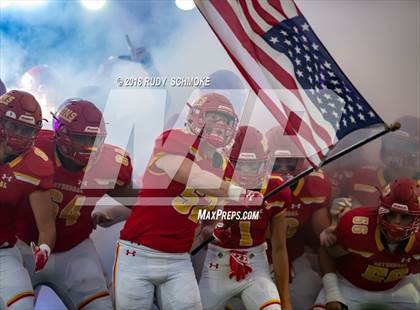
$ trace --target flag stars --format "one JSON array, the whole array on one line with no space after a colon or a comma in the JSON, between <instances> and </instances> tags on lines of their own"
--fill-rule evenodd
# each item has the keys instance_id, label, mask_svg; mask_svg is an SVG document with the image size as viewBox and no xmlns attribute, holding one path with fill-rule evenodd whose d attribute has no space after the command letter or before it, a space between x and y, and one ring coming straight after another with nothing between
<instances>
[{"instance_id":1,"label":"flag stars","mask_svg":"<svg viewBox=\"0 0 420 310\"><path fill-rule=\"evenodd\" d=\"M280 32L283 36L287 37L285 36L288 36L288 34L285 30L281 30Z\"/></svg>"},{"instance_id":2,"label":"flag stars","mask_svg":"<svg viewBox=\"0 0 420 310\"><path fill-rule=\"evenodd\" d=\"M288 53L290 56L291 57L293 57L293 54L291 50L289 48Z\"/></svg>"},{"instance_id":3,"label":"flag stars","mask_svg":"<svg viewBox=\"0 0 420 310\"><path fill-rule=\"evenodd\" d=\"M309 40L305 37L307 36L302 35L301 38L305 43Z\"/></svg>"},{"instance_id":4,"label":"flag stars","mask_svg":"<svg viewBox=\"0 0 420 310\"><path fill-rule=\"evenodd\" d=\"M309 26L306 22L302 25L301 26L303 31L309 31Z\"/></svg>"},{"instance_id":5,"label":"flag stars","mask_svg":"<svg viewBox=\"0 0 420 310\"><path fill-rule=\"evenodd\" d=\"M348 95L346 95L346 97L349 102L353 102L353 99Z\"/></svg>"},{"instance_id":6,"label":"flag stars","mask_svg":"<svg viewBox=\"0 0 420 310\"><path fill-rule=\"evenodd\" d=\"M354 117L352 116L350 116L350 120L352 124L353 122L353 124L357 122L356 121Z\"/></svg>"},{"instance_id":7,"label":"flag stars","mask_svg":"<svg viewBox=\"0 0 420 310\"><path fill-rule=\"evenodd\" d=\"M360 120L365 121L365 118L363 114L361 113L360 113L356 116L358 116Z\"/></svg>"},{"instance_id":8,"label":"flag stars","mask_svg":"<svg viewBox=\"0 0 420 310\"><path fill-rule=\"evenodd\" d=\"M354 108L350 105L349 104L348 108L351 113L353 113L354 112Z\"/></svg>"},{"instance_id":9,"label":"flag stars","mask_svg":"<svg viewBox=\"0 0 420 310\"><path fill-rule=\"evenodd\" d=\"M331 64L327 61L325 61L323 65L328 69L331 69Z\"/></svg>"},{"instance_id":10,"label":"flag stars","mask_svg":"<svg viewBox=\"0 0 420 310\"><path fill-rule=\"evenodd\" d=\"M328 105L329 106L332 108L335 108L335 105L333 103L329 102Z\"/></svg>"},{"instance_id":11,"label":"flag stars","mask_svg":"<svg viewBox=\"0 0 420 310\"><path fill-rule=\"evenodd\" d=\"M363 111L363 106L358 103L356 105L359 110L362 111Z\"/></svg>"},{"instance_id":12,"label":"flag stars","mask_svg":"<svg viewBox=\"0 0 420 310\"><path fill-rule=\"evenodd\" d=\"M287 44L289 46L293 45L292 44L290 40L286 39L285 38L284 43Z\"/></svg>"},{"instance_id":13,"label":"flag stars","mask_svg":"<svg viewBox=\"0 0 420 310\"><path fill-rule=\"evenodd\" d=\"M301 49L297 46L296 45L295 50L297 54L301 54Z\"/></svg>"},{"instance_id":14,"label":"flag stars","mask_svg":"<svg viewBox=\"0 0 420 310\"><path fill-rule=\"evenodd\" d=\"M317 97L317 100L319 104L323 104L323 102L321 98L319 97Z\"/></svg>"},{"instance_id":15,"label":"flag stars","mask_svg":"<svg viewBox=\"0 0 420 310\"><path fill-rule=\"evenodd\" d=\"M327 111L326 109L321 107L320 110L324 115L325 113L326 115Z\"/></svg>"},{"instance_id":16,"label":"flag stars","mask_svg":"<svg viewBox=\"0 0 420 310\"><path fill-rule=\"evenodd\" d=\"M308 79L312 85L313 81L313 80L311 76L309 76Z\"/></svg>"},{"instance_id":17,"label":"flag stars","mask_svg":"<svg viewBox=\"0 0 420 310\"><path fill-rule=\"evenodd\" d=\"M270 43L271 41L274 45L275 44L279 42L278 37L271 37L270 39Z\"/></svg>"},{"instance_id":18,"label":"flag stars","mask_svg":"<svg viewBox=\"0 0 420 310\"><path fill-rule=\"evenodd\" d=\"M335 88L334 89L335 93L340 94L342 94L343 93L341 89L337 87Z\"/></svg>"},{"instance_id":19,"label":"flag stars","mask_svg":"<svg viewBox=\"0 0 420 310\"><path fill-rule=\"evenodd\" d=\"M341 97L339 97L338 100L341 104L345 104L345 100Z\"/></svg>"},{"instance_id":20,"label":"flag stars","mask_svg":"<svg viewBox=\"0 0 420 310\"><path fill-rule=\"evenodd\" d=\"M298 58L296 58L295 61L298 66L301 65L301 60Z\"/></svg>"},{"instance_id":21,"label":"flag stars","mask_svg":"<svg viewBox=\"0 0 420 310\"><path fill-rule=\"evenodd\" d=\"M304 76L302 71L298 70L297 69L296 73L299 77L303 77Z\"/></svg>"},{"instance_id":22,"label":"flag stars","mask_svg":"<svg viewBox=\"0 0 420 310\"><path fill-rule=\"evenodd\" d=\"M294 36L293 37L294 40L297 44L299 41L298 37Z\"/></svg>"},{"instance_id":23,"label":"flag stars","mask_svg":"<svg viewBox=\"0 0 420 310\"><path fill-rule=\"evenodd\" d=\"M326 93L323 95L327 100L330 100L332 97L330 94Z\"/></svg>"},{"instance_id":24,"label":"flag stars","mask_svg":"<svg viewBox=\"0 0 420 310\"><path fill-rule=\"evenodd\" d=\"M339 116L339 115L336 111L332 111L331 114L336 118L340 117Z\"/></svg>"},{"instance_id":25,"label":"flag stars","mask_svg":"<svg viewBox=\"0 0 420 310\"><path fill-rule=\"evenodd\" d=\"M307 62L308 60L308 62L311 61L311 57L307 54L304 55L304 56Z\"/></svg>"},{"instance_id":26,"label":"flag stars","mask_svg":"<svg viewBox=\"0 0 420 310\"><path fill-rule=\"evenodd\" d=\"M295 33L299 33L299 31L297 27L295 26L294 25L293 29Z\"/></svg>"},{"instance_id":27,"label":"flag stars","mask_svg":"<svg viewBox=\"0 0 420 310\"><path fill-rule=\"evenodd\" d=\"M312 44L312 47L316 52L319 48L319 44L318 46L315 42Z\"/></svg>"},{"instance_id":28,"label":"flag stars","mask_svg":"<svg viewBox=\"0 0 420 310\"><path fill-rule=\"evenodd\" d=\"M331 71L327 71L328 75L331 77L335 77L335 74Z\"/></svg>"},{"instance_id":29,"label":"flag stars","mask_svg":"<svg viewBox=\"0 0 420 310\"><path fill-rule=\"evenodd\" d=\"M308 51L310 50L308 46L304 44L302 45L305 50Z\"/></svg>"},{"instance_id":30,"label":"flag stars","mask_svg":"<svg viewBox=\"0 0 420 310\"><path fill-rule=\"evenodd\" d=\"M335 85L338 85L340 83L336 80L331 80L331 83Z\"/></svg>"},{"instance_id":31,"label":"flag stars","mask_svg":"<svg viewBox=\"0 0 420 310\"><path fill-rule=\"evenodd\" d=\"M308 90L310 91L312 95L315 95L315 90L313 89Z\"/></svg>"},{"instance_id":32,"label":"flag stars","mask_svg":"<svg viewBox=\"0 0 420 310\"><path fill-rule=\"evenodd\" d=\"M369 113L368 113L371 118L374 118L375 117L375 113L374 115L373 111L369 111Z\"/></svg>"},{"instance_id":33,"label":"flag stars","mask_svg":"<svg viewBox=\"0 0 420 310\"><path fill-rule=\"evenodd\" d=\"M343 124L346 128L347 126L347 120L345 119L343 119Z\"/></svg>"}]
</instances>

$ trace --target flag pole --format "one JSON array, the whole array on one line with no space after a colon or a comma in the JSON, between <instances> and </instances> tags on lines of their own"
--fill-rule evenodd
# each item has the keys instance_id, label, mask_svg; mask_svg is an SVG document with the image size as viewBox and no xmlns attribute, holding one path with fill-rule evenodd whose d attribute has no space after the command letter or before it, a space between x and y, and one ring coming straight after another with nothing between
<instances>
[{"instance_id":1,"label":"flag pole","mask_svg":"<svg viewBox=\"0 0 420 310\"><path fill-rule=\"evenodd\" d=\"M385 128L381 131L354 144L325 159L318 168L320 168L331 162L336 160L341 157L362 146L390 132L393 132L401 128L401 124L397 122L390 125L385 124ZM285 188L293 185L299 181L302 178L308 175L315 170L314 167L311 166L290 179L273 190L264 196L264 202ZM203 248L210 243L215 240L213 235L204 241L191 251L191 255L195 255L197 253ZM234 225L238 221L236 220L230 223L225 227L227 228Z\"/></svg>"}]
</instances>

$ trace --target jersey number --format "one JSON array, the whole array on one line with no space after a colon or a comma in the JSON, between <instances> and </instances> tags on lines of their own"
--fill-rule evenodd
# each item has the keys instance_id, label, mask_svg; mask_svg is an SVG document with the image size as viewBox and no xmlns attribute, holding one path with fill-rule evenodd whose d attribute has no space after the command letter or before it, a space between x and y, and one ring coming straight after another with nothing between
<instances>
[{"instance_id":1,"label":"jersey number","mask_svg":"<svg viewBox=\"0 0 420 310\"><path fill-rule=\"evenodd\" d=\"M80 217L81 213L80 211L83 205L86 198L86 196L76 195L68 202L64 208L60 212L60 205L63 201L63 193L53 188L50 192L53 204L56 208L57 215L59 219L64 219L67 226L73 225L77 223L78 218Z\"/></svg>"},{"instance_id":2,"label":"jersey number","mask_svg":"<svg viewBox=\"0 0 420 310\"><path fill-rule=\"evenodd\" d=\"M381 267L370 265L368 265L366 270L365 271L362 275L362 277L370 281L375 282L386 282L384 283L397 281L401 279L408 274L408 268L404 268L394 269L389 272L388 268Z\"/></svg>"},{"instance_id":3,"label":"jersey number","mask_svg":"<svg viewBox=\"0 0 420 310\"><path fill-rule=\"evenodd\" d=\"M251 226L251 222L249 221L241 221L240 223L239 221L240 234L241 238L240 239L240 246L252 246L253 242L253 240L250 231Z\"/></svg>"},{"instance_id":4,"label":"jersey number","mask_svg":"<svg viewBox=\"0 0 420 310\"><path fill-rule=\"evenodd\" d=\"M217 203L217 197L209 197L202 194L196 190L189 188L187 188L179 195L173 199L172 204L173 208L179 213L186 215L189 214L188 219L196 223L198 222L198 211L201 209L213 210ZM200 202L200 198L205 200L205 204L204 202L203 205L198 205Z\"/></svg>"}]
</instances>

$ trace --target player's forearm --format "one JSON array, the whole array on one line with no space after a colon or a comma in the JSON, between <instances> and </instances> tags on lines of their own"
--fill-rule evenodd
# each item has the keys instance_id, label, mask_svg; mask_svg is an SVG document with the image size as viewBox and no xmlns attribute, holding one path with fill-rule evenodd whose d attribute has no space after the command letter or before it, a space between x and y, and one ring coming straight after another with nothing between
<instances>
[{"instance_id":1,"label":"player's forearm","mask_svg":"<svg viewBox=\"0 0 420 310\"><path fill-rule=\"evenodd\" d=\"M38 245L42 244L46 244L50 247L51 251L54 248L56 236L55 226L55 222L51 224L43 225L42 229L44 230L39 230Z\"/></svg>"},{"instance_id":2,"label":"player's forearm","mask_svg":"<svg viewBox=\"0 0 420 310\"><path fill-rule=\"evenodd\" d=\"M48 191L37 191L29 194L29 199L39 234L38 240L38 244L47 244L50 248L52 250L55 244L56 232L55 219L56 215L56 211L53 205L52 206L50 195Z\"/></svg>"},{"instance_id":3,"label":"player's forearm","mask_svg":"<svg viewBox=\"0 0 420 310\"><path fill-rule=\"evenodd\" d=\"M106 193L118 202L127 208L131 208L135 204L139 192L139 188L134 188L134 186L132 182L130 182L130 183L122 187L118 186L112 190Z\"/></svg>"},{"instance_id":4,"label":"player's forearm","mask_svg":"<svg viewBox=\"0 0 420 310\"><path fill-rule=\"evenodd\" d=\"M319 252L319 262L321 274L322 276L328 273L336 273L336 267L335 263L334 258L330 256L330 255L325 247L321 246Z\"/></svg>"},{"instance_id":5,"label":"player's forearm","mask_svg":"<svg viewBox=\"0 0 420 310\"><path fill-rule=\"evenodd\" d=\"M291 302L289 288L289 267L287 249L282 247L277 247L275 250L274 248L272 253L273 261L273 265L277 288L281 299L282 309L287 309Z\"/></svg>"},{"instance_id":6,"label":"player's forearm","mask_svg":"<svg viewBox=\"0 0 420 310\"><path fill-rule=\"evenodd\" d=\"M244 193L245 189L235 186L219 177L201 168L190 160L181 156L173 155L168 155L159 159L155 164L158 168L162 170L171 178L180 183L184 184L189 187L197 189L206 195L218 197L224 197L231 200L239 200L240 195Z\"/></svg>"}]
</instances>

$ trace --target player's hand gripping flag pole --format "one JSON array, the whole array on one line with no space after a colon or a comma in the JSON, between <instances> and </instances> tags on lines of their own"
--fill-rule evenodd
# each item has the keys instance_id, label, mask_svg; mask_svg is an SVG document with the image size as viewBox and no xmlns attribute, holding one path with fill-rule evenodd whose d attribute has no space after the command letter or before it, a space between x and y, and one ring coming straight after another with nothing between
<instances>
[{"instance_id":1,"label":"player's hand gripping flag pole","mask_svg":"<svg viewBox=\"0 0 420 310\"><path fill-rule=\"evenodd\" d=\"M306 157L312 167L302 172L264 197L267 199L284 188L291 185L314 170L387 133L399 129L399 123L388 126L372 108L342 71L316 35L305 18L292 0L194 0L198 8L249 85L263 103ZM374 125L383 126L383 130L328 158L327 154L342 138L353 131ZM208 239L190 253L195 254L212 240Z\"/></svg>"}]
</instances>

